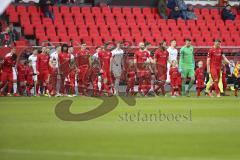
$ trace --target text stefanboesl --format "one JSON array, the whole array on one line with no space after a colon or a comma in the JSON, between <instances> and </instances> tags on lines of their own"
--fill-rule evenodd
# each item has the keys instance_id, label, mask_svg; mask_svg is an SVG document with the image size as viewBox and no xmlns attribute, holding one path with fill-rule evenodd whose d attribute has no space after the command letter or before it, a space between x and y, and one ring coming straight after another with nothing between
<instances>
[{"instance_id":1,"label":"text stefanboesl","mask_svg":"<svg viewBox=\"0 0 240 160\"><path fill-rule=\"evenodd\" d=\"M173 122L173 121L178 122L183 122L192 121L192 113L191 108L190 110L184 113L164 113L160 110L154 113L145 113L140 110L139 111L135 113L131 112L125 112L121 114L119 114L118 119L119 117L119 121L132 122L160 122L164 121Z\"/></svg>"}]
</instances>

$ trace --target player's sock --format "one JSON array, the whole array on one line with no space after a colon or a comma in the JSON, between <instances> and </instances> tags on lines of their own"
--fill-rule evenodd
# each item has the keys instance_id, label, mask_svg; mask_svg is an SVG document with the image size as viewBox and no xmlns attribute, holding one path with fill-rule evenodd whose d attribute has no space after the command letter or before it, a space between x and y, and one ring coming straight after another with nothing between
<instances>
[{"instance_id":1,"label":"player's sock","mask_svg":"<svg viewBox=\"0 0 240 160\"><path fill-rule=\"evenodd\" d=\"M42 89L42 93L45 94L46 92L46 86L43 86Z\"/></svg>"},{"instance_id":2,"label":"player's sock","mask_svg":"<svg viewBox=\"0 0 240 160\"><path fill-rule=\"evenodd\" d=\"M12 92L13 84L14 83L10 82L8 84L8 93L11 93Z\"/></svg>"},{"instance_id":3,"label":"player's sock","mask_svg":"<svg viewBox=\"0 0 240 160\"><path fill-rule=\"evenodd\" d=\"M36 95L40 94L39 93L39 83L37 83L36 86Z\"/></svg>"},{"instance_id":4,"label":"player's sock","mask_svg":"<svg viewBox=\"0 0 240 160\"><path fill-rule=\"evenodd\" d=\"M175 89L172 87L171 90L171 95L174 96Z\"/></svg>"},{"instance_id":5,"label":"player's sock","mask_svg":"<svg viewBox=\"0 0 240 160\"><path fill-rule=\"evenodd\" d=\"M218 82L216 80L214 83L214 87L216 94L220 94L220 91L218 86Z\"/></svg>"},{"instance_id":6,"label":"player's sock","mask_svg":"<svg viewBox=\"0 0 240 160\"><path fill-rule=\"evenodd\" d=\"M199 88L197 88L197 96L200 96L201 89Z\"/></svg>"},{"instance_id":7,"label":"player's sock","mask_svg":"<svg viewBox=\"0 0 240 160\"><path fill-rule=\"evenodd\" d=\"M118 78L115 79L115 85L114 83L115 88L115 92L118 93L119 91L119 85L120 79Z\"/></svg>"},{"instance_id":8,"label":"player's sock","mask_svg":"<svg viewBox=\"0 0 240 160\"><path fill-rule=\"evenodd\" d=\"M162 83L160 85L161 90L163 95L165 95L165 89L164 85L166 84Z\"/></svg>"},{"instance_id":9,"label":"player's sock","mask_svg":"<svg viewBox=\"0 0 240 160\"><path fill-rule=\"evenodd\" d=\"M28 86L27 85L26 90L27 96L30 96L30 91L32 87Z\"/></svg>"},{"instance_id":10,"label":"player's sock","mask_svg":"<svg viewBox=\"0 0 240 160\"><path fill-rule=\"evenodd\" d=\"M127 84L126 91L127 96L128 95L130 90L130 84Z\"/></svg>"},{"instance_id":11,"label":"player's sock","mask_svg":"<svg viewBox=\"0 0 240 160\"><path fill-rule=\"evenodd\" d=\"M153 86L156 86L154 88L154 92L157 94L159 94L159 89L161 88L160 85L161 84L157 84Z\"/></svg>"},{"instance_id":12,"label":"player's sock","mask_svg":"<svg viewBox=\"0 0 240 160\"><path fill-rule=\"evenodd\" d=\"M234 94L237 98L238 95L238 91L239 90L235 89Z\"/></svg>"},{"instance_id":13,"label":"player's sock","mask_svg":"<svg viewBox=\"0 0 240 160\"><path fill-rule=\"evenodd\" d=\"M5 85L5 83L2 83L0 86L0 92L2 90Z\"/></svg>"},{"instance_id":14,"label":"player's sock","mask_svg":"<svg viewBox=\"0 0 240 160\"><path fill-rule=\"evenodd\" d=\"M192 87L194 82L194 81L190 81L188 86L188 90L189 92Z\"/></svg>"},{"instance_id":15,"label":"player's sock","mask_svg":"<svg viewBox=\"0 0 240 160\"><path fill-rule=\"evenodd\" d=\"M13 84L13 92L14 94L17 93L17 83L15 81Z\"/></svg>"},{"instance_id":16,"label":"player's sock","mask_svg":"<svg viewBox=\"0 0 240 160\"><path fill-rule=\"evenodd\" d=\"M182 95L185 95L186 91L185 93L185 87L186 81L182 81Z\"/></svg>"},{"instance_id":17,"label":"player's sock","mask_svg":"<svg viewBox=\"0 0 240 160\"><path fill-rule=\"evenodd\" d=\"M183 86L179 85L178 88L179 95L182 95L181 91L182 87Z\"/></svg>"}]
</instances>

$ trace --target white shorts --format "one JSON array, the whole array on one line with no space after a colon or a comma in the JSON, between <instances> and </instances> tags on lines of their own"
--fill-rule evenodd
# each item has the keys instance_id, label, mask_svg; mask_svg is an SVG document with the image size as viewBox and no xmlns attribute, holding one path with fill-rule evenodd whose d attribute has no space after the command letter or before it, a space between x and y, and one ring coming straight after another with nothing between
<instances>
[{"instance_id":1,"label":"white shorts","mask_svg":"<svg viewBox=\"0 0 240 160\"><path fill-rule=\"evenodd\" d=\"M17 72L15 67L12 67L13 75L13 80L17 80Z\"/></svg>"},{"instance_id":2,"label":"white shorts","mask_svg":"<svg viewBox=\"0 0 240 160\"><path fill-rule=\"evenodd\" d=\"M37 75L34 75L33 78L34 82L36 82L38 80Z\"/></svg>"},{"instance_id":3,"label":"white shorts","mask_svg":"<svg viewBox=\"0 0 240 160\"><path fill-rule=\"evenodd\" d=\"M113 64L112 67L112 72L115 78L116 77L120 77L122 73L122 71L121 64L117 66L118 65Z\"/></svg>"}]
</instances>

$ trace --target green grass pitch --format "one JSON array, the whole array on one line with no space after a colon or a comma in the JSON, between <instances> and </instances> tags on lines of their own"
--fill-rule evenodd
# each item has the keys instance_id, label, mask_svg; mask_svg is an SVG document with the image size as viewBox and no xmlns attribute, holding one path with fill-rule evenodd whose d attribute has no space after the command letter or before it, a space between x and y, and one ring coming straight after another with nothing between
<instances>
[{"instance_id":1,"label":"green grass pitch","mask_svg":"<svg viewBox=\"0 0 240 160\"><path fill-rule=\"evenodd\" d=\"M59 98L37 97L28 98L0 97L0 159L3 160L92 160L240 160L240 99L235 97L207 98L204 97L198 98L193 97L189 98L151 97L143 98L136 98L136 106L128 106L120 97L118 106L112 111L98 118L88 121L81 122L77 121L64 121L59 119L55 114L54 110L57 103L66 98ZM189 114L188 119L176 120L143 121L147 119L136 120L124 119L125 114L136 115L139 111L142 115L149 115L160 111L167 115L180 115ZM71 113L82 113L94 109L97 105L101 103L101 100L88 97L74 97L71 109Z\"/></svg>"}]
</instances>

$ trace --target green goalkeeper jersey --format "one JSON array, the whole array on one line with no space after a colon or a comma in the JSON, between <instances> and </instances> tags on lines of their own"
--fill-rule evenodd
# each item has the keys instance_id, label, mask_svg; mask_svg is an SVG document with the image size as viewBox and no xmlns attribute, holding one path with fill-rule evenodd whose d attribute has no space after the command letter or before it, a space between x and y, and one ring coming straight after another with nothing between
<instances>
[{"instance_id":1,"label":"green goalkeeper jersey","mask_svg":"<svg viewBox=\"0 0 240 160\"><path fill-rule=\"evenodd\" d=\"M188 46L190 47L185 46L181 48L180 51L180 56L179 65L180 69L191 69L195 67L194 54L193 50L194 50L193 46Z\"/></svg>"}]
</instances>

